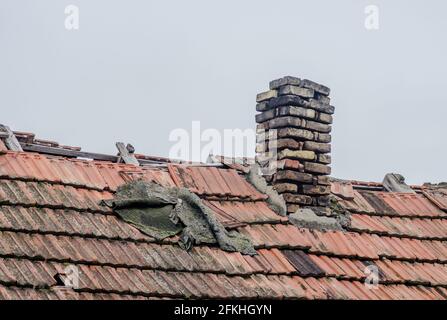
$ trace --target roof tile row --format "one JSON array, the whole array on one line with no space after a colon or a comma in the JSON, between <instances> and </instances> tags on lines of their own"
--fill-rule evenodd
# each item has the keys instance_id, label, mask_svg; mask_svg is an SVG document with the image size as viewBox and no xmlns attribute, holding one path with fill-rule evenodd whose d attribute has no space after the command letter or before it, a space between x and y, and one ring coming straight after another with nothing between
<instances>
[{"instance_id":1,"label":"roof tile row","mask_svg":"<svg viewBox=\"0 0 447 320\"><path fill-rule=\"evenodd\" d=\"M442 288L434 288L419 286L387 285L379 285L376 290L370 290L363 282L338 280L334 278L303 278L296 276L276 276L254 275L245 278L237 276L227 276L216 274L205 274L178 272L169 272L96 266L77 265L80 274L78 292L116 293L136 295L201 298L274 298L278 299L289 298L295 299L299 298L374 299L392 298L409 299L445 299L446 290ZM38 286L44 288L55 286L56 282L51 275L64 272L66 265L58 263L11 259L0 259L1 270L0 277L1 284L28 286Z\"/></svg>"},{"instance_id":2,"label":"roof tile row","mask_svg":"<svg viewBox=\"0 0 447 320\"><path fill-rule=\"evenodd\" d=\"M256 246L261 248L265 247L294 248L310 249L312 252L345 257L371 259L375 260L384 257L418 261L447 262L447 247L444 241L432 240L426 240L381 236L375 234L335 231L329 231L325 232L307 229L297 228L292 225L252 225L238 229L244 234L250 236Z\"/></svg>"},{"instance_id":3,"label":"roof tile row","mask_svg":"<svg viewBox=\"0 0 447 320\"><path fill-rule=\"evenodd\" d=\"M428 198L440 208L445 211L447 211L447 188L439 188L435 189L424 189L423 194Z\"/></svg>"},{"instance_id":4,"label":"roof tile row","mask_svg":"<svg viewBox=\"0 0 447 320\"><path fill-rule=\"evenodd\" d=\"M237 201L204 201L218 216L220 215L229 219L233 219L239 222L246 223L284 223L288 221L288 218L277 215L273 210L269 208L266 202L260 201L247 201L243 202Z\"/></svg>"},{"instance_id":5,"label":"roof tile row","mask_svg":"<svg viewBox=\"0 0 447 320\"><path fill-rule=\"evenodd\" d=\"M65 262L134 267L138 268L198 272L206 272L245 275L254 273L281 274L293 272L293 268L282 253L276 249L268 250L260 250L258 255L252 257L230 252L223 251L213 247L197 246L190 251L186 251L177 246L165 244L143 243L92 238L84 238L76 236L69 236L45 234L33 234L4 231L0 233L0 256L15 256L30 259L40 259Z\"/></svg>"},{"instance_id":6,"label":"roof tile row","mask_svg":"<svg viewBox=\"0 0 447 320\"><path fill-rule=\"evenodd\" d=\"M172 178L178 187L184 187L199 195L223 198L238 198L241 200L250 200L254 201L267 199L267 195L262 194L243 178L238 174L236 170L230 169L220 169L213 167L199 167L176 165L169 164L168 168Z\"/></svg>"},{"instance_id":7,"label":"roof tile row","mask_svg":"<svg viewBox=\"0 0 447 320\"><path fill-rule=\"evenodd\" d=\"M0 299L3 300L64 300L68 299L85 300L144 300L149 299L144 296L109 293L76 292L72 290L64 288L53 288L53 290L34 288L27 288L11 286L6 286L0 285Z\"/></svg>"},{"instance_id":8,"label":"roof tile row","mask_svg":"<svg viewBox=\"0 0 447 320\"><path fill-rule=\"evenodd\" d=\"M81 272L81 285L78 291L68 294L86 298L101 297L106 299L159 297L184 298L267 298L426 299L443 299L447 298L446 282L447 248L444 239L444 221L447 214L441 210L444 199L430 198L426 193L413 195L371 191L359 191L348 185L334 189L341 205L351 212L352 232L332 231L327 232L297 228L273 212L264 200L268 197L259 192L235 170L203 166L168 165L168 169L140 167L104 162L78 160L27 153L7 152L0 156L0 251L0 296L22 296L29 294L37 298L59 299L64 297L56 287L55 273L62 273L68 262L77 265ZM99 205L101 199L110 199L119 185L134 179L154 181L166 186L186 187L200 195L226 227L235 228L251 238L258 250L258 255L252 257L223 251L215 247L195 246L188 252L176 245L177 237L159 243L122 221L107 208ZM368 290L364 283L365 267L374 263L379 269L382 283L377 290ZM33 285L53 290L30 289Z\"/></svg>"},{"instance_id":9,"label":"roof tile row","mask_svg":"<svg viewBox=\"0 0 447 320\"><path fill-rule=\"evenodd\" d=\"M337 197L339 204L349 211L353 212L380 215L400 216L409 217L425 217L430 218L447 217L446 213L445 213L422 194L390 193L384 192L359 191L354 190L354 198L350 200Z\"/></svg>"},{"instance_id":10,"label":"roof tile row","mask_svg":"<svg viewBox=\"0 0 447 320\"><path fill-rule=\"evenodd\" d=\"M34 153L18 152L8 152L0 157L0 177L7 177L11 179L25 179L72 185L103 190L108 189L114 191L120 185L131 179L140 178L158 182L163 185L168 186L173 186L174 184L167 171L160 169L153 169L149 170L131 165L96 161L90 161L75 159L68 159L57 157L52 157Z\"/></svg>"},{"instance_id":11,"label":"roof tile row","mask_svg":"<svg viewBox=\"0 0 447 320\"><path fill-rule=\"evenodd\" d=\"M106 212L111 212L111 209L100 205L100 201L104 199L110 199L114 196L110 192L79 188L42 182L27 182L16 180L0 180L0 204L8 204L32 206L45 206L70 209Z\"/></svg>"},{"instance_id":12,"label":"roof tile row","mask_svg":"<svg viewBox=\"0 0 447 320\"><path fill-rule=\"evenodd\" d=\"M424 196L420 194L396 193L384 192L376 193L378 197L382 199L399 214L402 215L418 216L420 215L437 217L438 216L443 217L447 217L447 215L443 212L440 209Z\"/></svg>"},{"instance_id":13,"label":"roof tile row","mask_svg":"<svg viewBox=\"0 0 447 320\"><path fill-rule=\"evenodd\" d=\"M116 239L142 241L147 241L151 242L154 240L114 215L110 214L106 214L85 212L80 213L72 210L56 209L16 206L0 206L0 230L4 230L45 233L59 234Z\"/></svg>"},{"instance_id":14,"label":"roof tile row","mask_svg":"<svg viewBox=\"0 0 447 320\"><path fill-rule=\"evenodd\" d=\"M375 265L378 269L379 273L379 279L380 283L403 283L422 284L434 286L447 286L447 266L444 264L420 263L384 259L384 260L371 261L351 260L353 259L329 257L322 255L315 255L309 254L308 258L323 271L326 276L333 276L338 278L353 279L360 281L364 281L368 275L366 268L371 265Z\"/></svg>"},{"instance_id":15,"label":"roof tile row","mask_svg":"<svg viewBox=\"0 0 447 320\"><path fill-rule=\"evenodd\" d=\"M373 216L361 214L351 214L351 221L350 230L357 231L364 231L395 236L414 237L424 239L430 239L447 240L447 219L437 219L405 218L382 216Z\"/></svg>"}]
</instances>

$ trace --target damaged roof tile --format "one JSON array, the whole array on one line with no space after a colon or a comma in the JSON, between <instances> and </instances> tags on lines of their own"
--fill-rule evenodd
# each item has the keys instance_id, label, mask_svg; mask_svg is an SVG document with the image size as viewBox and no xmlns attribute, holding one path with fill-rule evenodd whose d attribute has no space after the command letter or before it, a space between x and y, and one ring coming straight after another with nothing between
<instances>
[{"instance_id":1,"label":"damaged roof tile","mask_svg":"<svg viewBox=\"0 0 447 320\"><path fill-rule=\"evenodd\" d=\"M238 165L208 166L167 163L163 166L137 166L96 160L90 161L36 153L8 151L0 140L0 299L87 299L222 298L319 299L447 299L447 196L443 189L426 186L414 188L415 194L384 192L382 184L353 181L332 181L332 195L348 219L343 229L327 231L294 226L287 217L278 216L267 203L268 196L259 191L244 178L249 169L245 160ZM197 194L225 228L239 232L250 238L258 252L254 257L221 250L218 246L205 244L194 246L189 252L180 248L178 235L157 241L121 219L112 209L99 205L102 200L114 198L117 187L134 180L154 182L166 187L184 187ZM70 291L61 289L54 276L62 274L67 263L76 266L81 274L79 287ZM369 290L364 286L365 267L375 265L380 272L379 285L376 290ZM23 135L19 139L35 139L30 135Z\"/></svg>"}]
</instances>

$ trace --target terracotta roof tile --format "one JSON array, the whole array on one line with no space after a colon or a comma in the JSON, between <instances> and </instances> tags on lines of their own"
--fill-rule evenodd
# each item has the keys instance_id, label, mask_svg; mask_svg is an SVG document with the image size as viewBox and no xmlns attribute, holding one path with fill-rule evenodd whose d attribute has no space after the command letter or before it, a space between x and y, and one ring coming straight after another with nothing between
<instances>
[{"instance_id":1,"label":"terracotta roof tile","mask_svg":"<svg viewBox=\"0 0 447 320\"><path fill-rule=\"evenodd\" d=\"M3 140L0 139L0 152L6 152L8 149L5 145L3 141Z\"/></svg>"},{"instance_id":2,"label":"terracotta roof tile","mask_svg":"<svg viewBox=\"0 0 447 320\"><path fill-rule=\"evenodd\" d=\"M442 210L447 211L447 188L438 188L436 189L425 189L423 190L423 194Z\"/></svg>"},{"instance_id":3,"label":"terracotta roof tile","mask_svg":"<svg viewBox=\"0 0 447 320\"><path fill-rule=\"evenodd\" d=\"M320 276L324 274L323 270L309 258L307 254L300 250L284 250L283 253L289 261L295 268L299 275L306 276Z\"/></svg>"},{"instance_id":4,"label":"terracotta roof tile","mask_svg":"<svg viewBox=\"0 0 447 320\"><path fill-rule=\"evenodd\" d=\"M355 196L353 187L351 183L347 183L337 182L335 181L331 183L331 193L343 199L348 200L354 200Z\"/></svg>"},{"instance_id":5,"label":"terracotta roof tile","mask_svg":"<svg viewBox=\"0 0 447 320\"><path fill-rule=\"evenodd\" d=\"M299 229L292 225L267 225L251 225L237 229L242 233L250 237L255 245L261 248L268 247L288 247L301 248L305 249L310 247L311 243Z\"/></svg>"},{"instance_id":6,"label":"terracotta roof tile","mask_svg":"<svg viewBox=\"0 0 447 320\"><path fill-rule=\"evenodd\" d=\"M347 210L353 212L374 213L376 212L373 206L363 197L361 193L355 190L353 190L353 194L354 198L352 199L344 199L337 196L338 203Z\"/></svg>"},{"instance_id":7,"label":"terracotta roof tile","mask_svg":"<svg viewBox=\"0 0 447 320\"><path fill-rule=\"evenodd\" d=\"M114 196L108 192L101 192L89 189L76 188L71 186L57 185L51 184L44 182L27 182L16 180L0 180L0 204L35 206L44 206L56 208L60 208L104 212L112 212L106 207L100 205L100 201L106 199L110 199Z\"/></svg>"},{"instance_id":8,"label":"terracotta roof tile","mask_svg":"<svg viewBox=\"0 0 447 320\"><path fill-rule=\"evenodd\" d=\"M447 299L447 278L446 213L441 210L444 198L436 198L422 187L423 194L407 195L370 190L361 191L333 183L333 192L340 205L351 213L349 231L321 231L296 227L270 209L266 201L267 196L256 190L237 170L212 167L168 164L168 168L154 167L139 167L102 161L89 161L48 156L34 153L9 151L0 155L0 298L69 299L225 298L328 299ZM137 178L165 185L186 187L199 195L227 228L236 230L250 237L257 249L259 255L249 256L223 251L217 247L195 246L188 252L177 245L178 237L157 241L145 235L116 216L109 208L99 205L101 200L110 199L118 186ZM58 288L54 275L62 272L67 264L77 265L81 272L80 287L73 291ZM380 286L375 290L368 290L364 283L365 267L374 263L380 270ZM381 184L369 184L376 189Z\"/></svg>"},{"instance_id":9,"label":"terracotta roof tile","mask_svg":"<svg viewBox=\"0 0 447 320\"><path fill-rule=\"evenodd\" d=\"M80 213L72 210L56 209L16 206L0 206L0 228L4 230L8 230L59 234L74 235L81 235L93 237L104 237L114 239L125 239L138 240L151 239L136 229L115 216L110 214L103 214L86 212Z\"/></svg>"},{"instance_id":10,"label":"terracotta roof tile","mask_svg":"<svg viewBox=\"0 0 447 320\"><path fill-rule=\"evenodd\" d=\"M200 195L207 196L212 196L224 198L232 197L237 198L251 200L264 200L268 197L262 194L244 179L240 177L236 170L230 169L219 169L211 167L196 167L180 165L169 165L168 167L172 178L177 186L187 188Z\"/></svg>"},{"instance_id":11,"label":"terracotta roof tile","mask_svg":"<svg viewBox=\"0 0 447 320\"><path fill-rule=\"evenodd\" d=\"M137 178L157 182L165 186L175 186L168 172L162 169L149 169L137 167L133 165L73 159L67 159L59 157L51 157L35 153L17 152L8 152L0 157L0 177L6 177L14 179L24 179L33 180L92 188L101 190L106 189L114 191L117 187L130 180Z\"/></svg>"},{"instance_id":12,"label":"terracotta roof tile","mask_svg":"<svg viewBox=\"0 0 447 320\"><path fill-rule=\"evenodd\" d=\"M376 194L382 199L400 215L411 216L436 217L446 217L446 214L443 212L426 198L422 195L418 194L394 193L380 192Z\"/></svg>"},{"instance_id":13,"label":"terracotta roof tile","mask_svg":"<svg viewBox=\"0 0 447 320\"><path fill-rule=\"evenodd\" d=\"M353 214L351 217L351 225L349 229L357 231L364 231L395 236L402 237L413 237L423 239L430 239L447 240L447 219L438 219L406 218L379 216L372 216L360 214Z\"/></svg>"},{"instance_id":14,"label":"terracotta roof tile","mask_svg":"<svg viewBox=\"0 0 447 320\"><path fill-rule=\"evenodd\" d=\"M269 208L266 202L254 201L247 202L233 201L205 201L206 204L216 213L229 220L232 219L238 222L245 223L280 223L289 221L286 217L281 217Z\"/></svg>"}]
</instances>

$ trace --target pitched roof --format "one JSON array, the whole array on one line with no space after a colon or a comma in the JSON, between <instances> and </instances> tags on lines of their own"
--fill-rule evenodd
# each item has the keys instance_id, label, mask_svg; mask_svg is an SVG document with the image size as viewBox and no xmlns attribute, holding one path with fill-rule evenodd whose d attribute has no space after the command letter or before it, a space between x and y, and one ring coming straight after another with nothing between
<instances>
[{"instance_id":1,"label":"pitched roof","mask_svg":"<svg viewBox=\"0 0 447 320\"><path fill-rule=\"evenodd\" d=\"M166 163L162 166L137 166L105 161L94 161L28 152L9 151L0 140L0 299L67 299L229 298L322 299L447 299L447 191L428 186L415 188L416 194L384 192L380 184L355 182L348 183L332 182L332 192L341 207L350 212L350 223L341 231L323 231L297 227L271 210L266 201L267 195L261 193L244 179L244 170L235 168ZM99 205L101 200L111 198L119 185L136 178L156 182L165 186L183 186L198 194L213 211L225 227L249 235L259 255L253 256L223 251L216 247L197 245L187 252L178 246L178 236L162 240L153 239L121 220L110 208ZM63 290L58 279L65 275L67 265L75 265L79 271L79 285L73 290ZM365 285L368 276L364 269L372 264L378 267L380 284L375 290Z\"/></svg>"}]
</instances>

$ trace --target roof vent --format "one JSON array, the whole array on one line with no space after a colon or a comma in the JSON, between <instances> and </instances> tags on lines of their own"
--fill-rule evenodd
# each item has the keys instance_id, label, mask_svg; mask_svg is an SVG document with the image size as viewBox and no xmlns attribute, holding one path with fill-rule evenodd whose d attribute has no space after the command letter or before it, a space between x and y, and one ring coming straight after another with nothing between
<instances>
[{"instance_id":1,"label":"roof vent","mask_svg":"<svg viewBox=\"0 0 447 320\"><path fill-rule=\"evenodd\" d=\"M390 192L409 193L415 193L415 191L409 186L405 183L405 179L402 175L394 173L390 173L385 175L383 182L383 186L386 190Z\"/></svg>"}]
</instances>

